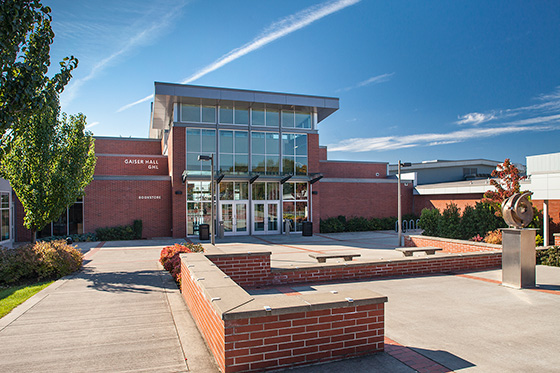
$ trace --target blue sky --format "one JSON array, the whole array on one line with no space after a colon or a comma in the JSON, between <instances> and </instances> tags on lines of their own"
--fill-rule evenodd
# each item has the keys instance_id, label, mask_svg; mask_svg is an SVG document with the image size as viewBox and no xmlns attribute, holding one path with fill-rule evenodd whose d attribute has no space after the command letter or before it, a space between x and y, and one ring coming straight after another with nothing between
<instances>
[{"instance_id":1,"label":"blue sky","mask_svg":"<svg viewBox=\"0 0 560 373\"><path fill-rule=\"evenodd\" d=\"M319 125L320 144L329 146L328 158L386 162L485 158L499 161L506 158L525 163L525 156L560 151L560 5L557 1L408 1L338 0L330 1L214 0L152 1L134 0L43 0L52 10L55 41L51 50L52 66L69 54L81 61L62 97L63 110L69 113L83 112L87 116L90 130L97 136L147 137L154 81L330 96L340 98L340 110Z\"/></svg>"}]
</instances>

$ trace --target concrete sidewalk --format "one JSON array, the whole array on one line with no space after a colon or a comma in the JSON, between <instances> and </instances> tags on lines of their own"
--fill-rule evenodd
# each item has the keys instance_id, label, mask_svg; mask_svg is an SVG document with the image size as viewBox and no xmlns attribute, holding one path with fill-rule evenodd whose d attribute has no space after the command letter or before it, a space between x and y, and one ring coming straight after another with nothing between
<instances>
[{"instance_id":1,"label":"concrete sidewalk","mask_svg":"<svg viewBox=\"0 0 560 373\"><path fill-rule=\"evenodd\" d=\"M100 247L98 243L79 243L88 258L82 271L58 281L33 297L0 320L0 372L184 372L190 370L196 372L216 372L216 367L204 344L172 278L158 263L161 248L178 240L156 240L152 241L109 242Z\"/></svg>"},{"instance_id":2,"label":"concrete sidewalk","mask_svg":"<svg viewBox=\"0 0 560 373\"><path fill-rule=\"evenodd\" d=\"M86 264L81 272L58 281L33 297L0 320L0 372L93 372L97 371L128 372L146 371L150 372L218 372L213 358L209 353L173 281L158 263L161 248L178 240L154 240L109 242L98 248L99 243L79 243L80 248L86 253ZM386 307L386 353L292 370L303 373L352 371L357 372L509 372L556 372L559 368L560 325L556 322L560 315L560 268L537 266L537 289L511 290L500 285L501 271L497 270L457 275L453 274L299 286L291 286L294 292L363 287L388 296L389 300ZM218 247L223 250L272 251L273 266L289 266L300 261L309 262L309 250L322 251L359 250L365 257L387 255L396 242L396 236L388 232L365 232L352 234L317 235L312 237L290 236L276 236L229 238L217 241Z\"/></svg>"}]
</instances>

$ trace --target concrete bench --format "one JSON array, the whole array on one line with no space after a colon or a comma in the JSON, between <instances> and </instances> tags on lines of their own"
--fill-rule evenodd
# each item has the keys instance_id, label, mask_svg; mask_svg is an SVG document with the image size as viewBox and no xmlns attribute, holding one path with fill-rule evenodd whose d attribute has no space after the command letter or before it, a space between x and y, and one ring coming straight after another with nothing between
<instances>
[{"instance_id":1,"label":"concrete bench","mask_svg":"<svg viewBox=\"0 0 560 373\"><path fill-rule=\"evenodd\" d=\"M397 248L394 250L401 252L406 256L412 256L416 252L424 252L428 255L434 255L436 251L441 251L442 249L443 248L429 247L400 247L402 248Z\"/></svg>"},{"instance_id":2,"label":"concrete bench","mask_svg":"<svg viewBox=\"0 0 560 373\"><path fill-rule=\"evenodd\" d=\"M314 254L309 254L310 257L316 259L320 263L325 263L326 259L337 258L344 258L345 261L351 261L355 257L360 257L361 255L362 254L352 253L338 253L320 254L312 253Z\"/></svg>"}]
</instances>

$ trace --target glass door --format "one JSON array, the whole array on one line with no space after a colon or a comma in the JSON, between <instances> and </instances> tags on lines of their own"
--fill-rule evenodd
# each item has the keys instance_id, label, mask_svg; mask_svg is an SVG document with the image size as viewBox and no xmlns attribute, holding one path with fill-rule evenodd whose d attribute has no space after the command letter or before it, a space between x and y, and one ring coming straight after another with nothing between
<instances>
[{"instance_id":1,"label":"glass door","mask_svg":"<svg viewBox=\"0 0 560 373\"><path fill-rule=\"evenodd\" d=\"M224 235L239 235L248 234L247 217L247 207L248 203L244 201L220 201L219 217L219 221L222 221L224 225Z\"/></svg>"},{"instance_id":2,"label":"glass door","mask_svg":"<svg viewBox=\"0 0 560 373\"><path fill-rule=\"evenodd\" d=\"M253 202L253 234L280 234L279 216L279 202L258 201L260 202Z\"/></svg>"}]
</instances>

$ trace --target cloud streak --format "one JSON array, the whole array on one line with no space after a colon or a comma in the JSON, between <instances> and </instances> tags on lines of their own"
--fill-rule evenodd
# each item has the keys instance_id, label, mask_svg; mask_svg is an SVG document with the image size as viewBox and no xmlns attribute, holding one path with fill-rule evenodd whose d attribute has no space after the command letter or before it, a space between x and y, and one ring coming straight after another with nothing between
<instances>
[{"instance_id":1,"label":"cloud streak","mask_svg":"<svg viewBox=\"0 0 560 373\"><path fill-rule=\"evenodd\" d=\"M445 133L431 133L400 136L391 136L367 138L355 138L343 140L335 144L328 145L328 151L360 152L393 150L407 148L445 145L510 134L528 132L560 131L560 86L554 93L537 97L538 103L533 105L517 108L490 112L485 114L474 112L460 117L456 124L471 125L472 127Z\"/></svg>"},{"instance_id":2,"label":"cloud streak","mask_svg":"<svg viewBox=\"0 0 560 373\"><path fill-rule=\"evenodd\" d=\"M226 65L279 39L305 27L327 16L357 3L362 0L336 0L310 7L282 19L274 23L256 38L240 47L232 50L208 65L199 70L189 77L181 81L181 84L188 84ZM119 108L118 112L125 110L138 104L149 100L153 96L151 95Z\"/></svg>"},{"instance_id":3,"label":"cloud streak","mask_svg":"<svg viewBox=\"0 0 560 373\"><path fill-rule=\"evenodd\" d=\"M157 21L153 21L149 24L141 24L136 27L140 30L133 34L117 51L95 63L88 74L82 78L73 79L66 89L63 98L64 104L69 104L75 97L82 86L89 81L97 77L101 72L114 63L121 57L129 53L138 47L144 44L157 35L163 30L168 27L177 16L186 3L181 3L180 5L166 11L165 15L159 15L156 17L146 17L152 19L157 17Z\"/></svg>"},{"instance_id":4,"label":"cloud streak","mask_svg":"<svg viewBox=\"0 0 560 373\"><path fill-rule=\"evenodd\" d=\"M343 92L362 87L381 83L389 81L395 74L394 72L389 74L384 74L372 77L359 83L352 86L336 90L338 91L336 92Z\"/></svg>"}]
</instances>

